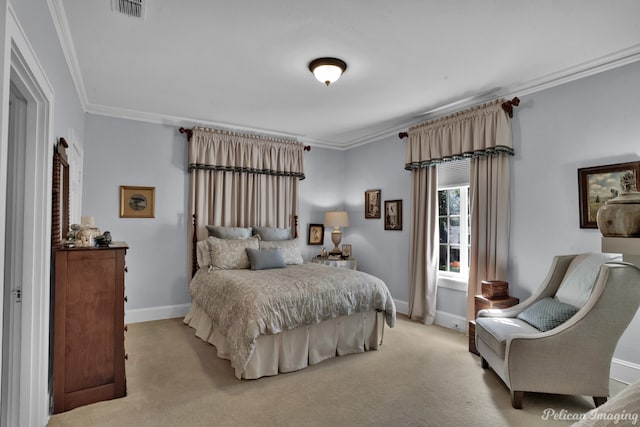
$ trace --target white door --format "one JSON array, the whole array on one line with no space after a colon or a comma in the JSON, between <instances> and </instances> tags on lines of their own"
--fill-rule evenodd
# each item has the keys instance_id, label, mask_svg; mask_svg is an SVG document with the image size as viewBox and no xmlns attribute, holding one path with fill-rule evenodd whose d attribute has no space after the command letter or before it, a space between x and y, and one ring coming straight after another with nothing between
<instances>
[{"instance_id":1,"label":"white door","mask_svg":"<svg viewBox=\"0 0 640 427\"><path fill-rule=\"evenodd\" d=\"M24 230L24 200L26 129L26 121L27 103L15 86L11 85L10 92L7 168L5 232L4 286L2 330L2 376L0 410L0 427L19 426L20 367L21 329L22 267L22 258Z\"/></svg>"}]
</instances>

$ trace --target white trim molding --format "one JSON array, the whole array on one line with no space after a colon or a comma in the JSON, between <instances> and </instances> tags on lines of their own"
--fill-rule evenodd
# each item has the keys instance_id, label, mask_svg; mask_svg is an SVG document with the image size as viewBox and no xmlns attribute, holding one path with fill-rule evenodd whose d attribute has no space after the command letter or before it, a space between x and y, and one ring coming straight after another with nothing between
<instances>
[{"instance_id":1,"label":"white trim molding","mask_svg":"<svg viewBox=\"0 0 640 427\"><path fill-rule=\"evenodd\" d=\"M166 319L181 317L184 317L189 311L191 304L187 304L153 307L139 309L125 310L125 321L127 324Z\"/></svg>"},{"instance_id":2,"label":"white trim molding","mask_svg":"<svg viewBox=\"0 0 640 427\"><path fill-rule=\"evenodd\" d=\"M614 358L612 360L610 371L610 377L615 380L622 382L626 384L630 384L640 379L640 365L630 362Z\"/></svg>"},{"instance_id":3,"label":"white trim molding","mask_svg":"<svg viewBox=\"0 0 640 427\"><path fill-rule=\"evenodd\" d=\"M446 312L440 311L436 311L436 316L434 322L434 324L458 331L459 332L466 333L467 327L467 323L466 318L461 316Z\"/></svg>"},{"instance_id":4,"label":"white trim molding","mask_svg":"<svg viewBox=\"0 0 640 427\"><path fill-rule=\"evenodd\" d=\"M396 312L402 314L409 316L408 315L409 310L408 307L408 302L396 299L394 299L394 301L396 308Z\"/></svg>"},{"instance_id":5,"label":"white trim molding","mask_svg":"<svg viewBox=\"0 0 640 427\"><path fill-rule=\"evenodd\" d=\"M53 147L53 121L54 91L10 3L7 7L6 25L1 82L2 100L8 99L9 85L13 82L27 100L27 141L24 171L24 234L22 258L22 312L21 323L22 333L20 369L19 426L46 425L49 417L49 405L48 378L50 278L50 251L51 217L42 213L51 211L51 186ZM0 120L2 156L4 160L8 141L8 115L3 108ZM0 170L6 172L6 166L0 166Z\"/></svg>"}]
</instances>

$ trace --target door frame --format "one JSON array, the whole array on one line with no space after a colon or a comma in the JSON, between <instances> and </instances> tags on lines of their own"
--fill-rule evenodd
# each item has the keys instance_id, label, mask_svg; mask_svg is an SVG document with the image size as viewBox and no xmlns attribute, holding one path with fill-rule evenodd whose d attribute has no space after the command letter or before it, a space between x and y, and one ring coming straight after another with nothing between
<instances>
[{"instance_id":1,"label":"door frame","mask_svg":"<svg viewBox=\"0 0 640 427\"><path fill-rule=\"evenodd\" d=\"M28 101L27 113L26 160L25 164L24 235L21 270L22 282L22 341L20 351L21 364L18 420L20 426L47 425L50 412L48 382L50 275L51 255L51 210L52 164L54 140L53 135L53 119L54 91L8 0L0 0L0 32L2 36L0 48L0 89L2 102L0 106L0 177L0 204L6 203L6 184L8 141L8 105L4 105L9 98L10 84L14 84ZM6 211L0 208L0 238L5 238ZM4 277L4 245L0 247L0 269ZM0 311L4 305L0 300Z\"/></svg>"}]
</instances>

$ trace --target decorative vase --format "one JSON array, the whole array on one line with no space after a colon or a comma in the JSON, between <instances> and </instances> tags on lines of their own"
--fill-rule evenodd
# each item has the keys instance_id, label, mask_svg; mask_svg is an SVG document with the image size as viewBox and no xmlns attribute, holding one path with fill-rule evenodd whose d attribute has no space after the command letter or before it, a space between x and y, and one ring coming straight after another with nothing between
<instances>
[{"instance_id":1,"label":"decorative vase","mask_svg":"<svg viewBox=\"0 0 640 427\"><path fill-rule=\"evenodd\" d=\"M626 171L620 178L622 191L618 196L606 202L597 212L597 224L603 236L608 237L640 237L640 192L637 191L636 184L636 176L635 171Z\"/></svg>"}]
</instances>

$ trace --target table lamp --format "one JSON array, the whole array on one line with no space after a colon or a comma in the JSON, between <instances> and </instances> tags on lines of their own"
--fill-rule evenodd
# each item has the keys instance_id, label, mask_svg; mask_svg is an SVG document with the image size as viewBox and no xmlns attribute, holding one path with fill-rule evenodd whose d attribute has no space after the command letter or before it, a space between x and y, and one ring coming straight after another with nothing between
<instances>
[{"instance_id":1,"label":"table lamp","mask_svg":"<svg viewBox=\"0 0 640 427\"><path fill-rule=\"evenodd\" d=\"M348 213L345 211L329 211L325 213L324 226L327 227L333 227L331 234L331 239L335 246L329 253L331 255L341 255L341 251L338 245L340 244L342 237L342 233L339 227L345 227L349 226L349 222Z\"/></svg>"}]
</instances>

